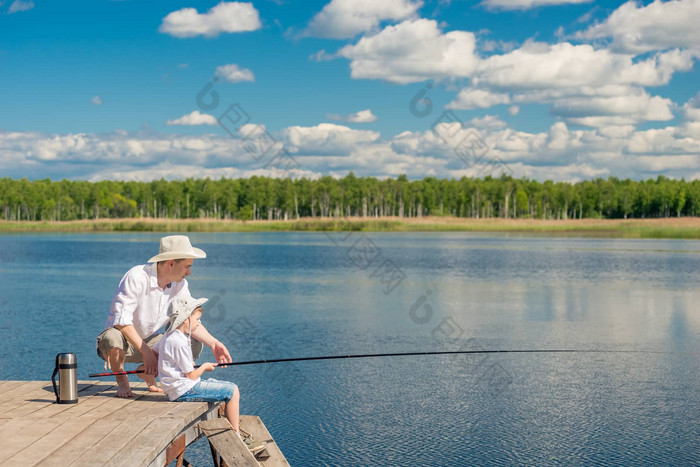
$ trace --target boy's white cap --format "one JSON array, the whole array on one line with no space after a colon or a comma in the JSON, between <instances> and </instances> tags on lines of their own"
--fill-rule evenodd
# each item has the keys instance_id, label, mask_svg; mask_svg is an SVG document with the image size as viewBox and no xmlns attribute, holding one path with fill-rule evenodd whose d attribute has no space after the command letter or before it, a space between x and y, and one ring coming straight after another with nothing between
<instances>
[{"instance_id":1,"label":"boy's white cap","mask_svg":"<svg viewBox=\"0 0 700 467\"><path fill-rule=\"evenodd\" d=\"M166 329L167 332L177 329L186 320L190 317L194 310L201 306L209 300L207 298L193 299L194 298L182 299L176 298L170 303L167 314L170 320L168 327Z\"/></svg>"}]
</instances>

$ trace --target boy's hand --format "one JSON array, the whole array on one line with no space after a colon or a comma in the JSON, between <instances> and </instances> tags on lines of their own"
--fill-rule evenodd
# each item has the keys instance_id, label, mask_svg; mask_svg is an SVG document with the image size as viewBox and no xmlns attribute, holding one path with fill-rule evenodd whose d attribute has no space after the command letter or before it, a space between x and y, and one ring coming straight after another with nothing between
<instances>
[{"instance_id":1,"label":"boy's hand","mask_svg":"<svg viewBox=\"0 0 700 467\"><path fill-rule=\"evenodd\" d=\"M215 368L215 364L210 362L205 362L207 363L203 363L201 366L205 372L210 372L214 370Z\"/></svg>"}]
</instances>

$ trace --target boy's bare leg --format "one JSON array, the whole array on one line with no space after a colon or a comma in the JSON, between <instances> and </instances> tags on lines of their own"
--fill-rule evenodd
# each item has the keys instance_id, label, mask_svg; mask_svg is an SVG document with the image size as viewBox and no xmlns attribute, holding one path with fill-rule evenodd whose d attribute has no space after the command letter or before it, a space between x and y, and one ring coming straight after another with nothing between
<instances>
[{"instance_id":1,"label":"boy's bare leg","mask_svg":"<svg viewBox=\"0 0 700 467\"><path fill-rule=\"evenodd\" d=\"M239 401L240 397L239 393L238 388L236 388L233 396L229 402L225 404L225 415L228 420L231 424L235 432L240 433L239 420Z\"/></svg>"},{"instance_id":2,"label":"boy's bare leg","mask_svg":"<svg viewBox=\"0 0 700 467\"><path fill-rule=\"evenodd\" d=\"M115 347L109 350L107 361L112 372L117 372L124 371L123 364L124 364L125 352L121 349ZM116 376L117 387L116 397L125 398L133 397L133 394L130 388L128 376L124 375Z\"/></svg>"},{"instance_id":3,"label":"boy's bare leg","mask_svg":"<svg viewBox=\"0 0 700 467\"><path fill-rule=\"evenodd\" d=\"M150 392L163 392L163 389L157 386L156 381L156 377L152 375L147 375L144 373L137 373L138 377L147 383ZM137 371L144 369L144 365L142 364L137 367Z\"/></svg>"}]
</instances>

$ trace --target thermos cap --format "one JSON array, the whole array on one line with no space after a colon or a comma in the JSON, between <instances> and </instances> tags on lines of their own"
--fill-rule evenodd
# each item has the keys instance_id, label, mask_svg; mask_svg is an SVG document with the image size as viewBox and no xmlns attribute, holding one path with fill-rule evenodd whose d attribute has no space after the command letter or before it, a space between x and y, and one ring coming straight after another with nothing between
<instances>
[{"instance_id":1,"label":"thermos cap","mask_svg":"<svg viewBox=\"0 0 700 467\"><path fill-rule=\"evenodd\" d=\"M76 354L74 353L61 353L57 355L57 363L60 364L75 364L77 361Z\"/></svg>"}]
</instances>

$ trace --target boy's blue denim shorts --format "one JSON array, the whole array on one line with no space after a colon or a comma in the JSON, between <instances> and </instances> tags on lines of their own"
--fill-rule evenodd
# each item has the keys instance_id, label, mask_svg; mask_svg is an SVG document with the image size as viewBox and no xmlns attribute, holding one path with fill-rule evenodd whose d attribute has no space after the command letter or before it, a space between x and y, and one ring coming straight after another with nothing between
<instances>
[{"instance_id":1,"label":"boy's blue denim shorts","mask_svg":"<svg viewBox=\"0 0 700 467\"><path fill-rule=\"evenodd\" d=\"M213 379L207 379L199 382L188 391L175 400L177 402L215 402L222 401L226 402L230 401L234 394L237 387L235 383Z\"/></svg>"}]
</instances>

